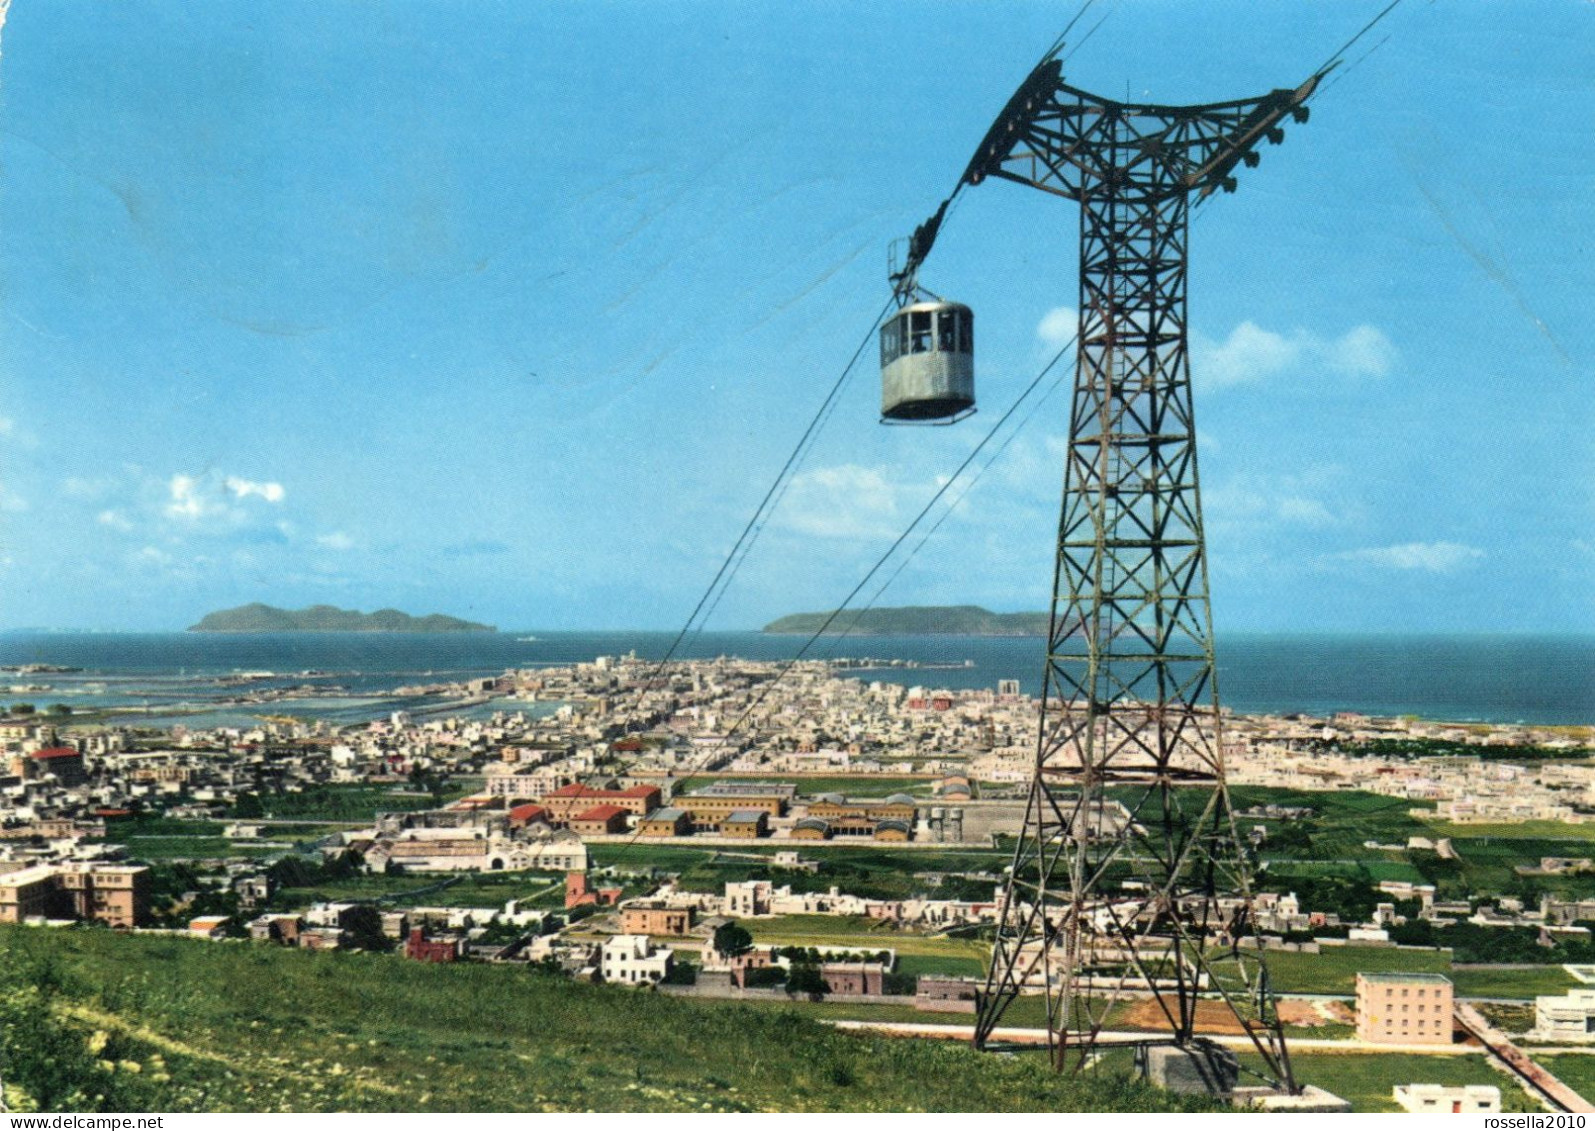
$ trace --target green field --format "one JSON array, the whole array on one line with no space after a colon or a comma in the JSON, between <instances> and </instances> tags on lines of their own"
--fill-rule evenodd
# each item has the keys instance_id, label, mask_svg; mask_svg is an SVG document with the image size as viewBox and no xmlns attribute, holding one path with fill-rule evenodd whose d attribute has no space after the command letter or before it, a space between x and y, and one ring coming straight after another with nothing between
<instances>
[{"instance_id":1,"label":"green field","mask_svg":"<svg viewBox=\"0 0 1595 1131\"><path fill-rule=\"evenodd\" d=\"M417 964L386 955L320 954L256 944L123 935L97 929L55 930L0 927L0 1066L12 1111L566 1111L1168 1110L1196 1106L1117 1076L1059 1077L1037 1058L987 1056L955 1043L894 1040L838 1032L791 1008L703 1002L617 987L589 986L506 966Z\"/></svg>"},{"instance_id":2,"label":"green field","mask_svg":"<svg viewBox=\"0 0 1595 1131\"><path fill-rule=\"evenodd\" d=\"M394 908L445 903L451 906L500 907L509 900L530 900L533 906L549 909L563 908L564 874L529 872L491 872L435 876L358 874L338 879L321 880L304 887L284 887L274 894L273 904L286 908L333 900L378 900Z\"/></svg>"},{"instance_id":3,"label":"green field","mask_svg":"<svg viewBox=\"0 0 1595 1131\"><path fill-rule=\"evenodd\" d=\"M1534 1059L1585 1098L1595 1102L1595 1056L1585 1054L1545 1055L1535 1052Z\"/></svg>"},{"instance_id":4,"label":"green field","mask_svg":"<svg viewBox=\"0 0 1595 1131\"><path fill-rule=\"evenodd\" d=\"M1357 1112L1397 1112L1402 1110L1391 1097L1394 1086L1416 1083L1497 1085L1501 1089L1503 1111L1530 1112L1543 1110L1512 1079L1491 1067L1482 1055L1445 1055L1427 1056L1398 1053L1359 1054L1355 1053L1300 1053L1291 1054L1292 1066L1298 1082L1316 1085L1351 1102Z\"/></svg>"},{"instance_id":5,"label":"green field","mask_svg":"<svg viewBox=\"0 0 1595 1131\"><path fill-rule=\"evenodd\" d=\"M1559 966L1531 968L1506 968L1452 967L1451 951L1346 946L1322 948L1318 954L1277 951L1266 952L1265 959L1274 989L1279 993L1354 994L1357 972L1441 972L1452 979L1457 995L1467 997L1513 998L1527 1000L1541 994L1561 993L1578 983Z\"/></svg>"},{"instance_id":6,"label":"green field","mask_svg":"<svg viewBox=\"0 0 1595 1131\"><path fill-rule=\"evenodd\" d=\"M800 797L811 798L820 793L838 793L849 797L878 798L901 792L916 796L929 796L941 778L937 776L901 776L870 774L813 776L799 775L784 775L756 776L703 774L684 779L677 783L677 793L698 789L716 781L753 782L768 780L796 785Z\"/></svg>"},{"instance_id":7,"label":"green field","mask_svg":"<svg viewBox=\"0 0 1595 1131\"><path fill-rule=\"evenodd\" d=\"M1286 822L1270 818L1237 817L1243 829L1259 823L1270 831L1270 841L1263 846L1265 859L1299 859L1329 861L1360 861L1364 859L1388 859L1385 853L1371 856L1365 842L1405 845L1411 836L1434 836L1430 826L1408 814L1410 809L1424 807L1424 803L1355 791L1325 793L1247 786L1230 790L1232 803L1237 810L1268 803L1311 808L1314 816L1301 821ZM1311 847L1293 848L1277 844L1279 830L1292 825L1306 828L1311 834Z\"/></svg>"},{"instance_id":8,"label":"green field","mask_svg":"<svg viewBox=\"0 0 1595 1131\"><path fill-rule=\"evenodd\" d=\"M1353 994L1357 972L1426 972L1451 973L1450 951L1430 951L1359 947L1325 947L1317 954L1295 952L1269 951L1264 956L1274 990L1282 993Z\"/></svg>"},{"instance_id":9,"label":"green field","mask_svg":"<svg viewBox=\"0 0 1595 1131\"><path fill-rule=\"evenodd\" d=\"M263 814L269 818L343 822L370 822L378 812L405 812L433 808L436 803L430 794L405 789L397 791L392 787L360 785L324 785L300 792L266 793L259 798ZM467 795L469 791L463 782L458 782L440 794L443 804Z\"/></svg>"},{"instance_id":10,"label":"green field","mask_svg":"<svg viewBox=\"0 0 1595 1131\"><path fill-rule=\"evenodd\" d=\"M789 915L741 921L758 945L801 946L823 949L827 946L884 949L894 949L900 957L911 955L927 958L954 958L984 963L990 946L979 941L895 930L884 922L855 916Z\"/></svg>"},{"instance_id":11,"label":"green field","mask_svg":"<svg viewBox=\"0 0 1595 1131\"><path fill-rule=\"evenodd\" d=\"M179 836L128 837L125 843L129 860L154 862L184 859L210 859L237 858L258 859L279 857L293 849L285 844L270 845L237 841L221 837Z\"/></svg>"},{"instance_id":12,"label":"green field","mask_svg":"<svg viewBox=\"0 0 1595 1131\"><path fill-rule=\"evenodd\" d=\"M141 815L136 817L108 819L105 823L106 831L105 840L111 843L125 843L131 838L161 836L220 837L225 826L221 821L183 819Z\"/></svg>"},{"instance_id":13,"label":"green field","mask_svg":"<svg viewBox=\"0 0 1595 1131\"><path fill-rule=\"evenodd\" d=\"M1486 998L1513 998L1529 1000L1539 995L1561 994L1580 984L1559 965L1523 969L1497 969L1470 967L1453 968L1451 975L1457 995Z\"/></svg>"},{"instance_id":14,"label":"green field","mask_svg":"<svg viewBox=\"0 0 1595 1131\"><path fill-rule=\"evenodd\" d=\"M796 849L805 859L820 862L820 870L814 874L776 868L771 862L775 851L793 850L792 844L765 842L743 846L696 847L677 842L665 843L638 839L628 843L589 845L589 854L595 866L612 867L623 873L675 873L683 890L720 892L726 883L760 878L801 891L823 891L835 885L851 894L884 899L899 899L942 891L915 877L915 873L999 873L1008 856L988 850L893 850L868 843L856 846L814 845L803 843ZM947 893L965 898L991 899L991 882L972 882L968 891Z\"/></svg>"},{"instance_id":15,"label":"green field","mask_svg":"<svg viewBox=\"0 0 1595 1131\"><path fill-rule=\"evenodd\" d=\"M1482 838L1527 839L1541 839L1558 842L1583 844L1587 855L1589 842L1595 842L1595 823L1569 823L1557 821L1537 820L1509 823L1455 823L1431 819L1425 823L1433 830L1432 835L1473 840Z\"/></svg>"},{"instance_id":16,"label":"green field","mask_svg":"<svg viewBox=\"0 0 1595 1131\"><path fill-rule=\"evenodd\" d=\"M986 972L986 958L972 954L915 954L899 953L897 972L908 975L925 975L970 978L982 978Z\"/></svg>"}]
</instances>

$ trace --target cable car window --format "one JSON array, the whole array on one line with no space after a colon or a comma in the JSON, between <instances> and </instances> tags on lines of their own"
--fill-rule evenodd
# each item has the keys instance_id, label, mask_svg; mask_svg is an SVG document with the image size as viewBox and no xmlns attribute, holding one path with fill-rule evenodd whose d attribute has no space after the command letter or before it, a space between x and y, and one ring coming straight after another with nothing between
<instances>
[{"instance_id":1,"label":"cable car window","mask_svg":"<svg viewBox=\"0 0 1595 1131\"><path fill-rule=\"evenodd\" d=\"M915 311L910 313L911 322L910 341L910 351L916 353L928 352L932 347L932 340L931 311Z\"/></svg>"},{"instance_id":2,"label":"cable car window","mask_svg":"<svg viewBox=\"0 0 1595 1131\"><path fill-rule=\"evenodd\" d=\"M943 352L951 353L956 351L956 312L950 309L939 311L937 316L938 326L938 349Z\"/></svg>"},{"instance_id":3,"label":"cable car window","mask_svg":"<svg viewBox=\"0 0 1595 1131\"><path fill-rule=\"evenodd\" d=\"M973 354L972 312L966 309L958 311L960 331L960 351Z\"/></svg>"},{"instance_id":4,"label":"cable car window","mask_svg":"<svg viewBox=\"0 0 1595 1131\"><path fill-rule=\"evenodd\" d=\"M898 321L894 318L883 326L881 332L881 362L883 366L889 364L899 356L901 352L899 328Z\"/></svg>"}]
</instances>

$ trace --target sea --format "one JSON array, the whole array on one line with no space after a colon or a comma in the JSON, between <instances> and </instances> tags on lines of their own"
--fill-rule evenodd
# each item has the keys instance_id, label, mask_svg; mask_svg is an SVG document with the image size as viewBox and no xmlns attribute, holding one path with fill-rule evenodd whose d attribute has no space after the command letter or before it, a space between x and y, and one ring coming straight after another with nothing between
<instances>
[{"instance_id":1,"label":"sea","mask_svg":"<svg viewBox=\"0 0 1595 1131\"><path fill-rule=\"evenodd\" d=\"M0 667L47 665L78 670L61 673L0 671L0 702L96 709L115 721L198 727L253 724L261 715L282 714L353 724L400 710L485 716L499 710L550 713L558 704L499 698L465 707L431 695L391 696L395 689L499 674L507 669L566 665L630 653L656 661L676 644L676 633L638 631L450 633L130 634L0 631ZM1433 720L1560 725L1595 724L1595 636L1236 635L1217 639L1218 679L1222 704L1243 713L1410 715ZM944 689L995 688L998 680L1016 678L1027 693L1038 694L1046 646L1039 637L853 636L817 642L807 657L870 659L883 665L842 674ZM746 631L691 633L674 652L682 660L726 656L775 661L791 658L808 638ZM316 688L315 696L242 706L232 702L243 691L278 691L299 687Z\"/></svg>"}]
</instances>

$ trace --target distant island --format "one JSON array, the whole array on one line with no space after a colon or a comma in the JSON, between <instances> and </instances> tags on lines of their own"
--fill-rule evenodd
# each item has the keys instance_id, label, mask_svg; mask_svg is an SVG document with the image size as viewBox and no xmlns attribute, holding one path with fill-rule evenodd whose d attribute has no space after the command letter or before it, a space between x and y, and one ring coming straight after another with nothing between
<instances>
[{"instance_id":1,"label":"distant island","mask_svg":"<svg viewBox=\"0 0 1595 1131\"><path fill-rule=\"evenodd\" d=\"M299 610L286 610L259 603L253 603L240 607L209 613L187 630L197 632L407 632L418 633L459 632L494 632L496 627L438 614L414 617L394 609L381 609L368 614L326 605L318 605Z\"/></svg>"},{"instance_id":2,"label":"distant island","mask_svg":"<svg viewBox=\"0 0 1595 1131\"><path fill-rule=\"evenodd\" d=\"M1044 636L1048 633L1050 617L1046 612L995 613L977 606L927 606L869 609L857 614L845 610L831 626L835 631L848 630L851 635L960 635L983 636ZM828 612L790 614L765 625L762 631L769 634L813 634L832 615Z\"/></svg>"}]
</instances>

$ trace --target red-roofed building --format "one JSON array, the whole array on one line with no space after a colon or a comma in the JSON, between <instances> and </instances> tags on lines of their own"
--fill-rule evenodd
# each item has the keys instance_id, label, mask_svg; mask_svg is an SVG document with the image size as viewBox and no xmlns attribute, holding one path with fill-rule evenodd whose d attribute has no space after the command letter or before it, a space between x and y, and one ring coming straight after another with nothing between
<instances>
[{"instance_id":1,"label":"red-roofed building","mask_svg":"<svg viewBox=\"0 0 1595 1131\"><path fill-rule=\"evenodd\" d=\"M609 835L624 832L627 826L628 810L612 804L603 804L588 809L570 819L569 825L572 831L584 836Z\"/></svg>"},{"instance_id":2,"label":"red-roofed building","mask_svg":"<svg viewBox=\"0 0 1595 1131\"><path fill-rule=\"evenodd\" d=\"M82 753L75 748L62 746L44 749L34 752L31 756L35 764L36 772L42 774L47 773L54 774L61 785L72 786L79 784L85 780L85 776Z\"/></svg>"},{"instance_id":3,"label":"red-roofed building","mask_svg":"<svg viewBox=\"0 0 1595 1131\"><path fill-rule=\"evenodd\" d=\"M523 804L511 808L507 815L509 828L515 829L523 828L536 822L553 823L548 809L538 804Z\"/></svg>"},{"instance_id":4,"label":"red-roofed building","mask_svg":"<svg viewBox=\"0 0 1595 1131\"><path fill-rule=\"evenodd\" d=\"M575 782L547 793L541 798L541 803L549 812L555 825L570 823L575 815L599 805L610 805L641 817L659 806L662 795L659 787L644 785L633 786L622 790L599 790Z\"/></svg>"}]
</instances>

